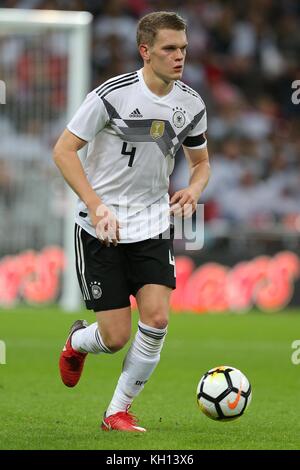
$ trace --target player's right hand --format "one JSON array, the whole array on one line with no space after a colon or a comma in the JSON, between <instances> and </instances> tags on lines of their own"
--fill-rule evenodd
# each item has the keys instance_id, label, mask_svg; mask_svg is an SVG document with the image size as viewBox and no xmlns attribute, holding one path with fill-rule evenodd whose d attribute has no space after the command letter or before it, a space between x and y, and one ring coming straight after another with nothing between
<instances>
[{"instance_id":1,"label":"player's right hand","mask_svg":"<svg viewBox=\"0 0 300 470\"><path fill-rule=\"evenodd\" d=\"M95 229L97 238L104 244L109 247L111 242L115 247L120 240L120 236L119 232L120 228L119 223L115 216L109 208L105 204L100 204L96 209L96 211L90 211L90 215L91 221Z\"/></svg>"}]
</instances>

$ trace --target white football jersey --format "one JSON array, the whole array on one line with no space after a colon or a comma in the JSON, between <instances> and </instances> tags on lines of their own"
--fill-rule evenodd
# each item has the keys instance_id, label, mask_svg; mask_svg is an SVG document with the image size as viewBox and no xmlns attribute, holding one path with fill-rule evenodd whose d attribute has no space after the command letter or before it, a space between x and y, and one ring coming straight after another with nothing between
<instances>
[{"instance_id":1,"label":"white football jersey","mask_svg":"<svg viewBox=\"0 0 300 470\"><path fill-rule=\"evenodd\" d=\"M85 100L67 126L70 132L88 142L87 156L82 163L87 177L92 187L102 200L116 215L120 223L120 243L129 243L151 238L168 229L170 223L169 208L169 177L173 170L175 155L181 145L191 148L202 148L207 144L203 134L206 130L206 111L204 103L198 93L180 81L175 81L172 89L167 95L160 97L152 93L145 83L141 69L134 72L118 76L108 80L88 94ZM76 222L90 234L96 236L95 230L90 221L86 205L80 199L77 206Z\"/></svg>"}]
</instances>

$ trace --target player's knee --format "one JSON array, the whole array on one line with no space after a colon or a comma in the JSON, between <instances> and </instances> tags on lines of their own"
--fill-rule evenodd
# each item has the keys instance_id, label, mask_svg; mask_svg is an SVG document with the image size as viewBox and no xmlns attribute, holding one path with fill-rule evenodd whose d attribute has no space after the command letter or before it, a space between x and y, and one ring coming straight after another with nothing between
<instances>
[{"instance_id":1,"label":"player's knee","mask_svg":"<svg viewBox=\"0 0 300 470\"><path fill-rule=\"evenodd\" d=\"M111 352L114 353L120 350L125 346L128 341L128 339L122 338L117 338L119 339L109 341L109 346L108 346Z\"/></svg>"},{"instance_id":2,"label":"player's knee","mask_svg":"<svg viewBox=\"0 0 300 470\"><path fill-rule=\"evenodd\" d=\"M168 325L168 316L163 312L156 311L149 315L148 316L148 320L145 322L148 326L159 329L165 329Z\"/></svg>"},{"instance_id":3,"label":"player's knee","mask_svg":"<svg viewBox=\"0 0 300 470\"><path fill-rule=\"evenodd\" d=\"M157 318L153 323L153 325L149 325L149 326L153 326L154 328L161 329L165 329L168 325L168 320L165 318Z\"/></svg>"},{"instance_id":4,"label":"player's knee","mask_svg":"<svg viewBox=\"0 0 300 470\"><path fill-rule=\"evenodd\" d=\"M130 333L126 332L118 335L110 334L103 335L103 339L106 346L112 353L114 353L122 349L127 343L130 337Z\"/></svg>"}]
</instances>

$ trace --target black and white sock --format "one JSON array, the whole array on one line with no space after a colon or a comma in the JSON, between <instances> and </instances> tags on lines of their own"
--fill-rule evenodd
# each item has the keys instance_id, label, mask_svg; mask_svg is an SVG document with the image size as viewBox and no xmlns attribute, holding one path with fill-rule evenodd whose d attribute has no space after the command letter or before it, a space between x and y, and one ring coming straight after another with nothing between
<instances>
[{"instance_id":1,"label":"black and white sock","mask_svg":"<svg viewBox=\"0 0 300 470\"><path fill-rule=\"evenodd\" d=\"M107 353L112 353L105 345L102 338L98 327L98 323L96 322L87 327L76 331L72 336L71 341L72 346L76 351L97 354L102 353L100 352Z\"/></svg>"},{"instance_id":2,"label":"black and white sock","mask_svg":"<svg viewBox=\"0 0 300 470\"><path fill-rule=\"evenodd\" d=\"M138 328L135 338L124 360L123 369L112 399L106 413L106 417L121 411L126 411L133 400L142 390L153 372L160 359L160 353L163 346L164 340L168 328L159 329L146 325L139 321Z\"/></svg>"}]
</instances>

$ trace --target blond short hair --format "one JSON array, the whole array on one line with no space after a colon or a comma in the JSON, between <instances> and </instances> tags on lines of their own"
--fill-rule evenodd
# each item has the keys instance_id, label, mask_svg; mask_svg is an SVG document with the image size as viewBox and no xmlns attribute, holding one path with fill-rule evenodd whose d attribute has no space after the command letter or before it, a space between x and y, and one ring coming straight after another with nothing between
<instances>
[{"instance_id":1,"label":"blond short hair","mask_svg":"<svg viewBox=\"0 0 300 470\"><path fill-rule=\"evenodd\" d=\"M186 32L187 26L185 20L176 13L174 12L169 12L161 11L148 14L141 18L138 23L137 30L137 42L138 46L141 44L148 44L149 46L153 46L158 30L165 29L182 30Z\"/></svg>"}]
</instances>

